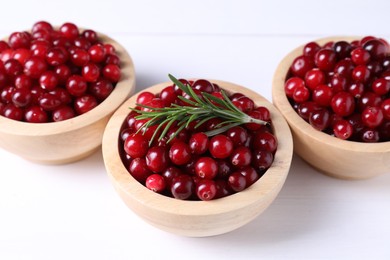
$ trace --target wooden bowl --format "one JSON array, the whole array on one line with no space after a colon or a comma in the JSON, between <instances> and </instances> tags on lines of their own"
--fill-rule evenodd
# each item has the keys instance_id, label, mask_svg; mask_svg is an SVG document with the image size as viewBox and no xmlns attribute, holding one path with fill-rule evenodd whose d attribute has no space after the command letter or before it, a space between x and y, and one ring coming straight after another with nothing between
<instances>
[{"instance_id":1,"label":"wooden bowl","mask_svg":"<svg viewBox=\"0 0 390 260\"><path fill-rule=\"evenodd\" d=\"M290 131L286 122L282 116L272 104L256 93L252 91L231 83L220 81L212 81L232 93L240 92L252 98L257 105L265 106L270 110L275 134L278 140L278 147L273 164L259 180L244 191L223 198L210 201L185 201L164 196L153 192L149 190L133 178L121 161L118 145L121 126L129 113L129 107L135 107L136 95L126 101L114 114L108 123L103 138L103 157L108 175L113 185L126 205L147 222L158 228L172 233L186 236L199 237L217 235L231 231L251 221L264 211L272 202L278 194L284 183L289 170L292 158L292 139ZM145 90L156 94L171 83L167 82L156 85Z\"/></svg>"},{"instance_id":2,"label":"wooden bowl","mask_svg":"<svg viewBox=\"0 0 390 260\"><path fill-rule=\"evenodd\" d=\"M284 91L284 85L289 68L295 58L301 54L304 46L302 45L291 52L281 61L276 70L273 80L273 102L288 122L292 132L294 144L294 151L307 162L315 168L324 173L331 176L343 179L364 179L390 172L390 142L374 143L364 143L342 140L314 129L311 125L304 121L293 109L288 100ZM359 39L358 37L334 37L316 40L320 45L330 41L337 41L344 40L349 42Z\"/></svg>"},{"instance_id":3,"label":"wooden bowl","mask_svg":"<svg viewBox=\"0 0 390 260\"><path fill-rule=\"evenodd\" d=\"M117 108L134 92L135 86L135 72L133 63L131 58L124 48L117 42L102 33L98 33L99 37L103 42L112 44L116 49L117 53L121 60L121 79L116 86L110 95L101 103L97 107L86 113L65 121L45 123L30 123L13 120L0 116L0 147L24 158L38 163L49 164L59 164L72 162L83 158L91 154L100 147L105 126L110 117Z\"/></svg>"}]
</instances>

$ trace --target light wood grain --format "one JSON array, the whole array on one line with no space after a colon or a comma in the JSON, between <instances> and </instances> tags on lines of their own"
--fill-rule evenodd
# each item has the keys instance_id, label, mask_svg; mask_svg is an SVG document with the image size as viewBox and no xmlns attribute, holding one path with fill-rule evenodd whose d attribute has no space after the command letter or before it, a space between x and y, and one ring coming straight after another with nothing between
<instances>
[{"instance_id":1,"label":"light wood grain","mask_svg":"<svg viewBox=\"0 0 390 260\"><path fill-rule=\"evenodd\" d=\"M134 107L137 95L126 101L114 114L108 123L103 138L103 156L107 172L116 190L126 205L143 219L156 227L166 231L185 236L201 237L222 234L238 228L254 219L270 205L277 195L285 182L290 166L292 158L292 139L290 131L286 122L282 116L272 104L256 93L252 91L231 83L213 80L217 84L230 92L240 92L252 98L257 105L265 106L270 110L278 143L278 149L272 166L260 180L244 191L221 199L206 202L200 201L184 201L157 194L144 187L131 176L121 161L118 148L118 140L121 126L129 112L129 107ZM165 82L146 89L156 94L171 83Z\"/></svg>"},{"instance_id":2,"label":"light wood grain","mask_svg":"<svg viewBox=\"0 0 390 260\"><path fill-rule=\"evenodd\" d=\"M303 46L301 46L291 52L281 61L276 70L273 80L273 93L272 91L273 102L286 119L292 131L294 144L294 151L307 162L320 171L331 176L343 179L364 179L390 172L390 142L376 143L362 143L342 140L316 130L313 128L296 113L290 104L284 92L284 84L288 70L293 60L302 53ZM350 41L358 39L360 37L332 37L318 40L318 43L323 44L329 41L334 41L343 40Z\"/></svg>"},{"instance_id":3,"label":"light wood grain","mask_svg":"<svg viewBox=\"0 0 390 260\"><path fill-rule=\"evenodd\" d=\"M47 164L59 164L72 162L83 158L89 155L98 149L101 145L104 129L110 117L117 108L134 92L135 86L135 73L133 61L124 48L117 42L106 35L98 32L99 38L103 42L112 44L115 48L121 60L121 79L117 84L112 93L104 101L91 111L71 119L59 122L35 124L17 121L0 116L0 147L31 161Z\"/></svg>"}]
</instances>

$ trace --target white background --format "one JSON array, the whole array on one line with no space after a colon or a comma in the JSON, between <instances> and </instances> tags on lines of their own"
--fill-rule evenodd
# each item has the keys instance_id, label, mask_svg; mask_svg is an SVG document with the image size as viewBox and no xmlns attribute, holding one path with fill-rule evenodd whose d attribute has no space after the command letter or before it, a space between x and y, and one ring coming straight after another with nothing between
<instances>
[{"instance_id":1,"label":"white background","mask_svg":"<svg viewBox=\"0 0 390 260\"><path fill-rule=\"evenodd\" d=\"M268 210L248 225L228 234L206 238L187 238L166 233L146 224L127 208L114 191L105 172L101 151L79 162L61 166L48 166L31 163L0 149L0 259L235 259L390 259L390 174L363 181L345 181L323 176L295 155L287 181L278 197ZM358 0L296 1L248 1L199 0L195 1L121 1L109 0L81 1L69 0L60 2L48 0L22 1L2 2L0 21L0 35L6 36L13 32L26 29L40 19L59 25L67 21L108 34L125 46L135 62L137 77L136 91L166 80L168 73L184 78L191 77L220 79L240 84L257 91L270 100L272 76L279 61L292 49L311 40L332 35L374 35L390 39L390 1Z\"/></svg>"}]
</instances>

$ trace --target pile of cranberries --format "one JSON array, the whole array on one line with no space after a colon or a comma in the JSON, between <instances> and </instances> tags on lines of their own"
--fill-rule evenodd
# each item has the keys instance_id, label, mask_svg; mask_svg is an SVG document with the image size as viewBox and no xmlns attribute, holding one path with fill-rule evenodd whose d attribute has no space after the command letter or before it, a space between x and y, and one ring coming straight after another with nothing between
<instances>
[{"instance_id":1,"label":"pile of cranberries","mask_svg":"<svg viewBox=\"0 0 390 260\"><path fill-rule=\"evenodd\" d=\"M302 55L296 57L291 66L285 82L285 92L292 105L299 115L316 129L345 140L361 142L381 142L390 140L390 46L385 40L371 36L367 36L361 39L350 42L345 41L329 42L321 46L315 42L309 42L304 46Z\"/></svg>"},{"instance_id":2,"label":"pile of cranberries","mask_svg":"<svg viewBox=\"0 0 390 260\"><path fill-rule=\"evenodd\" d=\"M138 113L134 111L130 112L122 127L119 148L123 163L133 177L152 191L179 199L188 200L210 200L220 198L243 190L258 180L272 164L277 146L277 141L272 132L271 120L269 110L263 106L256 107L253 100L240 93L234 93L228 97L237 108L254 118L269 122L266 126L252 123L235 126L220 134L209 137L204 133L215 128L223 120L219 118L213 118L195 128L199 120L194 121L173 138L170 142L166 142L178 129L177 124L173 124L162 139L153 139L153 143L149 146L149 141L156 130L157 124L144 129L143 126L147 120L136 119ZM178 96L184 96L181 89L173 84L166 87L156 94L147 91L139 94L137 98L137 103L154 108L168 107L172 104L187 106ZM206 80L189 81L182 79L179 81L192 87L196 93L206 92L222 99L220 87Z\"/></svg>"},{"instance_id":3,"label":"pile of cranberries","mask_svg":"<svg viewBox=\"0 0 390 260\"><path fill-rule=\"evenodd\" d=\"M65 23L57 29L47 22L41 21L34 24L30 32L15 32L10 35L7 41L0 41L0 115L11 119L35 123L53 122L65 120L87 112L95 107L110 94L120 78L120 61L112 44L101 42L96 32L92 30L80 30L74 23Z\"/></svg>"}]
</instances>

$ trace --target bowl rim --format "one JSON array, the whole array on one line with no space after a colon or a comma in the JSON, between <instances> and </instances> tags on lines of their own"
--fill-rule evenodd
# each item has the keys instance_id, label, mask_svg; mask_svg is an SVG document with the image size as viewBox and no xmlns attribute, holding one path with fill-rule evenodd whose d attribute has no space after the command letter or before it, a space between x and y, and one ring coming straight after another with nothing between
<instances>
[{"instance_id":1,"label":"bowl rim","mask_svg":"<svg viewBox=\"0 0 390 260\"><path fill-rule=\"evenodd\" d=\"M294 49L285 56L278 65L274 74L272 85L272 94L273 102L284 116L287 121L292 127L297 129L307 136L309 136L317 141L326 143L329 146L336 147L342 150L348 151L352 150L357 151L364 151L368 153L376 153L379 151L390 151L390 141L374 143L366 143L340 139L315 129L297 114L291 105L284 91L284 83L289 70L289 68L295 58L302 54L303 47L307 44L306 43ZM321 45L331 41L346 41L350 42L356 40L362 39L362 36L336 36L332 37L319 38L313 41Z\"/></svg>"},{"instance_id":2,"label":"bowl rim","mask_svg":"<svg viewBox=\"0 0 390 260\"><path fill-rule=\"evenodd\" d=\"M249 93L252 99L261 100L255 103L259 106L266 106L270 110L273 121L273 127L276 129L275 134L278 140L278 148L276 152L273 164L259 180L243 191L218 199L205 202L203 201L190 201L171 198L151 191L133 178L121 161L118 146L118 139L120 128L128 114L127 109L135 104L136 97L143 91L149 91L153 93L172 84L172 82L165 82L154 85L137 93L121 105L113 115L107 125L105 131L103 138L103 157L107 173L114 185L116 189L130 197L133 202L143 205L163 213L187 216L204 216L224 214L228 212L235 211L260 202L269 200L274 194L276 189L276 196L286 180L292 160L293 146L291 133L286 121L276 108L272 104L259 94L244 87L229 82L218 80L209 80L217 84L222 88L227 89L232 92L242 92Z\"/></svg>"},{"instance_id":3,"label":"bowl rim","mask_svg":"<svg viewBox=\"0 0 390 260\"><path fill-rule=\"evenodd\" d=\"M99 39L105 43L113 44L117 53L120 58L121 78L112 91L109 96L94 108L86 113L79 115L67 120L56 122L36 123L32 123L10 119L0 115L0 132L14 135L33 136L40 136L53 135L70 132L84 127L100 120L112 113L113 113L113 108L117 108L127 98L129 94L133 92L135 88L135 70L133 61L131 57L124 47L118 42L105 34L95 30ZM79 27L80 32L81 31L86 29ZM55 25L54 28L58 28Z\"/></svg>"}]
</instances>

